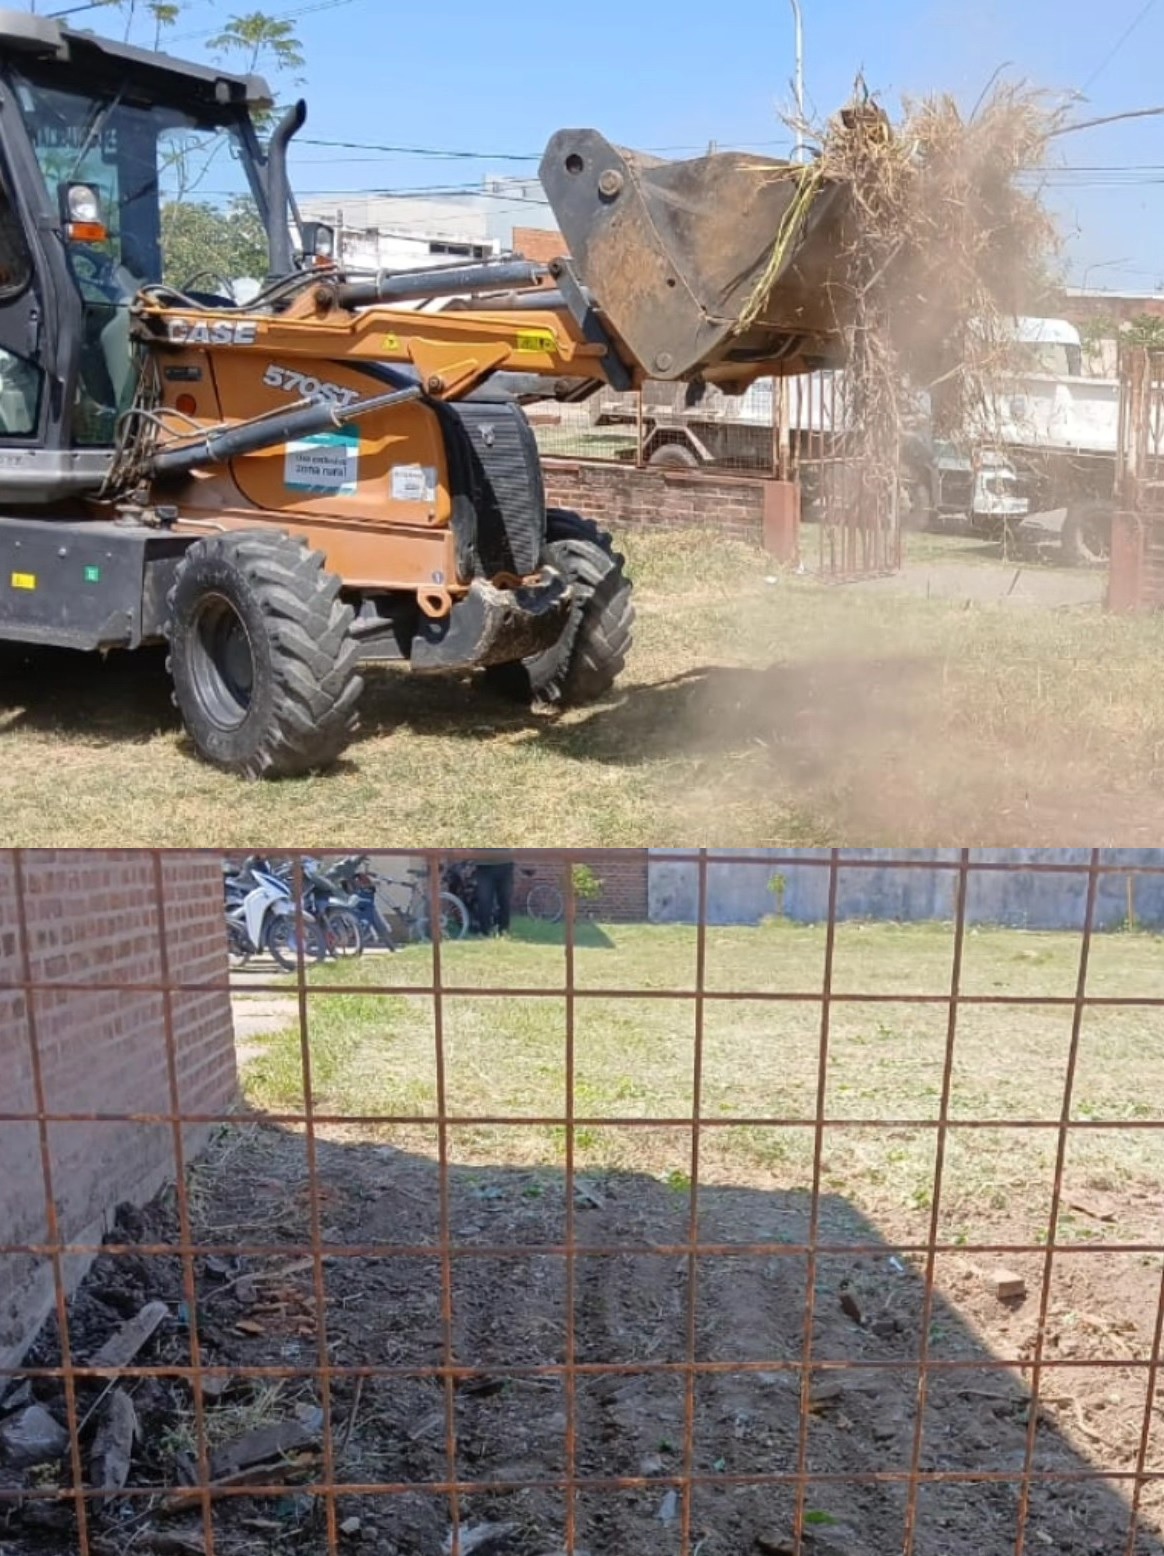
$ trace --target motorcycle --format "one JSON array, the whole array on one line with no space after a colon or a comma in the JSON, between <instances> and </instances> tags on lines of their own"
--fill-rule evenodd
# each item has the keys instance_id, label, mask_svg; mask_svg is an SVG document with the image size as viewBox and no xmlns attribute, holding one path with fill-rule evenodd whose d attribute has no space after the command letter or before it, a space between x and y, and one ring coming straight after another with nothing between
<instances>
[{"instance_id":1,"label":"motorcycle","mask_svg":"<svg viewBox=\"0 0 1164 1556\"><path fill-rule=\"evenodd\" d=\"M336 958L363 955L365 937L357 896L343 888L333 873L324 869L314 859L304 858L301 864L305 907L322 929L327 955Z\"/></svg>"},{"instance_id":2,"label":"motorcycle","mask_svg":"<svg viewBox=\"0 0 1164 1556\"><path fill-rule=\"evenodd\" d=\"M325 939L319 924L306 909L299 913L290 887L260 856L253 856L239 869L224 867L224 884L228 951L232 967L242 967L254 955L267 952L284 971L294 971L298 968L301 949L304 962L321 961L326 953Z\"/></svg>"},{"instance_id":3,"label":"motorcycle","mask_svg":"<svg viewBox=\"0 0 1164 1556\"><path fill-rule=\"evenodd\" d=\"M353 910L360 924L365 946L377 945L394 952L397 948L392 932L379 907L377 897L380 880L370 869L366 855L343 858L332 867L329 875L353 899Z\"/></svg>"}]
</instances>

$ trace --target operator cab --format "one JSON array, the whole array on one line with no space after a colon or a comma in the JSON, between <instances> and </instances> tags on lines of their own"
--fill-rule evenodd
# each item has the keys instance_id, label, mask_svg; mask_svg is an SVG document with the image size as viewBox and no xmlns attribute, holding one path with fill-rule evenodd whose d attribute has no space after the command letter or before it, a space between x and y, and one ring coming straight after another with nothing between
<instances>
[{"instance_id":1,"label":"operator cab","mask_svg":"<svg viewBox=\"0 0 1164 1556\"><path fill-rule=\"evenodd\" d=\"M15 481L23 499L50 500L84 489L115 440L118 419L133 401L137 375L130 337L130 305L142 285L164 283L213 306L233 306L232 275L218 275L214 250L225 222L242 241L258 277L269 273L267 166L251 115L270 111L272 96L261 78L235 76L62 27L48 18L0 10L0 447L4 452L0 499L7 497L22 463L30 478ZM10 459L6 450L24 448L30 460ZM44 488L31 479L34 464Z\"/></svg>"}]
</instances>

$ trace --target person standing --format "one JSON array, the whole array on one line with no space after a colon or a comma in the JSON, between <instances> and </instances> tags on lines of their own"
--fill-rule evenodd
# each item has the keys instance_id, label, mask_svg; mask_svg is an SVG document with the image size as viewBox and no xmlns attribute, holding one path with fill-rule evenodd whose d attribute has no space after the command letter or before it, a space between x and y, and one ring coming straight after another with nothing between
<instances>
[{"instance_id":1,"label":"person standing","mask_svg":"<svg viewBox=\"0 0 1164 1556\"><path fill-rule=\"evenodd\" d=\"M486 936L495 934L506 935L510 929L515 867L513 859L502 850L489 850L477 857L476 876L476 905L479 931Z\"/></svg>"}]
</instances>

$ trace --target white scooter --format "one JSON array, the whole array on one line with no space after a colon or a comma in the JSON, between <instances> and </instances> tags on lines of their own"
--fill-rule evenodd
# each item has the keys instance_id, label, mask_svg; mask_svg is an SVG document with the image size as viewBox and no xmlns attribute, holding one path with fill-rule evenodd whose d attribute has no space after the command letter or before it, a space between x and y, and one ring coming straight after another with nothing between
<instances>
[{"instance_id":1,"label":"white scooter","mask_svg":"<svg viewBox=\"0 0 1164 1556\"><path fill-rule=\"evenodd\" d=\"M290 887L260 861L251 859L239 872L230 871L225 875L226 917L229 956L232 967L241 967L254 955L267 951L285 971L295 971L299 967L301 943L303 962L322 961L326 952L325 938L317 921L308 913L298 914Z\"/></svg>"}]
</instances>

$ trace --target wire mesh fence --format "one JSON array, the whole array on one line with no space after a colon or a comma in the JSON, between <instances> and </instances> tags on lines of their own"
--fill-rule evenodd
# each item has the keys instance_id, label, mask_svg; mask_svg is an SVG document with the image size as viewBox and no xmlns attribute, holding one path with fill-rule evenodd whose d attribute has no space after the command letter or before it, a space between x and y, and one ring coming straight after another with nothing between
<instances>
[{"instance_id":1,"label":"wire mesh fence","mask_svg":"<svg viewBox=\"0 0 1164 1556\"><path fill-rule=\"evenodd\" d=\"M900 500L863 474L853 416L846 403L844 374L820 371L779 380L759 379L741 395L728 395L712 385L649 382L640 390L622 395L604 389L581 403L540 402L528 410L543 457L605 462L632 470L721 478L779 479L800 485L802 520L816 527L816 542L802 549L823 575L845 579L898 570L902 557ZM723 492L708 486L708 518L713 518ZM967 516L972 505L972 494L964 493ZM905 483L903 493L917 489Z\"/></svg>"},{"instance_id":2,"label":"wire mesh fence","mask_svg":"<svg viewBox=\"0 0 1164 1556\"><path fill-rule=\"evenodd\" d=\"M355 961L229 977L217 856L111 855L99 883L85 857L12 854L0 930L0 1047L6 1070L0 1269L48 1272L48 1321L0 1371L0 1535L8 1552L323 1550L574 1551L1010 1553L1047 1549L1159 1556L1164 1505L1161 1009L1159 938L1142 927L1164 884L1164 869L1096 853L1079 860L669 853L653 908L674 922L603 923L582 910L618 854L553 852L521 860L561 892L558 923L515 917L505 938L443 939L438 905L449 855L409 855L430 897L433 939ZM171 1187L100 1217L71 1183L102 1156L133 1160L139 1133L164 1146ZM214 1088L207 1009L233 994L232 1085ZM731 907L759 881L770 909L739 925ZM105 1034L123 1055L111 1080ZM128 961L109 937L136 939ZM870 910L874 871L885 908Z\"/></svg>"},{"instance_id":3,"label":"wire mesh fence","mask_svg":"<svg viewBox=\"0 0 1164 1556\"><path fill-rule=\"evenodd\" d=\"M616 460L631 466L767 476L790 473L798 454L808 458L811 436L813 456L819 460L834 373L798 376L783 389L770 378L760 379L741 395L729 395L710 385L648 381L641 390L622 394L604 388L581 403L539 402L529 409L542 454L561 457Z\"/></svg>"}]
</instances>

